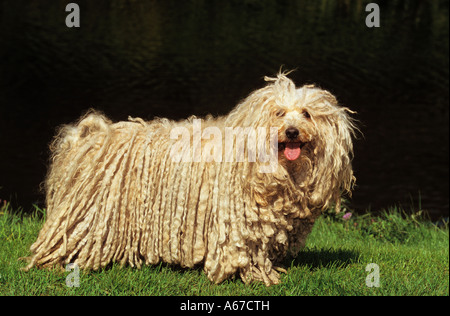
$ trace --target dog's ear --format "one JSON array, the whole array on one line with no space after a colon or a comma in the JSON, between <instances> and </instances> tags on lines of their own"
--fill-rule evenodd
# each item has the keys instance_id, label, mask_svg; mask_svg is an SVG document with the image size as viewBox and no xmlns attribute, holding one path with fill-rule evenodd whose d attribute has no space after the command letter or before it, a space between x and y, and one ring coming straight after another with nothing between
<instances>
[{"instance_id":1,"label":"dog's ear","mask_svg":"<svg viewBox=\"0 0 450 316\"><path fill-rule=\"evenodd\" d=\"M330 202L335 202L337 211L339 211L340 204L340 200L342 193L346 193L350 194L355 180L352 169L353 147L352 139L355 135L356 127L353 120L349 114L353 112L346 108L338 106L335 98L324 90L325 99L314 106L314 110L315 114L313 119L317 129L317 136L315 139L315 158L313 174L314 180L314 190L311 196L311 203L318 205L323 205L323 208L328 207Z\"/></svg>"}]
</instances>

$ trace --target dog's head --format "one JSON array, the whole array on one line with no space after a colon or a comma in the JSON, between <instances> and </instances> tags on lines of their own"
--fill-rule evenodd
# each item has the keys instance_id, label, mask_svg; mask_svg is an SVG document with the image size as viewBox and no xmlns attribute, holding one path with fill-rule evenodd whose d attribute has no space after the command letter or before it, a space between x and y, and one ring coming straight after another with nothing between
<instances>
[{"instance_id":1,"label":"dog's head","mask_svg":"<svg viewBox=\"0 0 450 316\"><path fill-rule=\"evenodd\" d=\"M351 163L353 153L352 136L354 136L355 126L349 113L354 113L346 108L339 106L335 97L327 91L311 85L306 85L300 88L296 88L294 83L284 74L280 74L275 78L266 78L270 83L265 87L254 92L230 114L234 121L242 126L260 126L273 127L277 128L278 158L279 172L287 173L296 186L308 192L309 204L315 207L327 207L330 201L335 201L338 205L342 191L350 193L354 180Z\"/></svg>"},{"instance_id":2,"label":"dog's head","mask_svg":"<svg viewBox=\"0 0 450 316\"><path fill-rule=\"evenodd\" d=\"M295 96L288 102L277 102L271 110L272 125L277 127L278 158L283 165L288 166L292 166L300 161L304 157L307 152L302 150L306 147L310 147L312 142L318 133L316 126L310 113L311 109L305 101L305 94L309 92L304 87L292 92Z\"/></svg>"}]
</instances>

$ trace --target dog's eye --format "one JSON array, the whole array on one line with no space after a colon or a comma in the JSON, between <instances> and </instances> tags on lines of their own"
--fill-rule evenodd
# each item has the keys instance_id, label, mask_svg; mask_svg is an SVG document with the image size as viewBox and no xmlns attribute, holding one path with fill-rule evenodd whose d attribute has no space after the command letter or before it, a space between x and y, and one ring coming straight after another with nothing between
<instances>
[{"instance_id":1,"label":"dog's eye","mask_svg":"<svg viewBox=\"0 0 450 316\"><path fill-rule=\"evenodd\" d=\"M307 111L303 111L303 116L304 114L305 118L310 118L311 117L309 113Z\"/></svg>"},{"instance_id":2,"label":"dog's eye","mask_svg":"<svg viewBox=\"0 0 450 316\"><path fill-rule=\"evenodd\" d=\"M279 117L281 117L285 115L285 110L281 109L277 110L279 111L276 111L275 115Z\"/></svg>"}]
</instances>

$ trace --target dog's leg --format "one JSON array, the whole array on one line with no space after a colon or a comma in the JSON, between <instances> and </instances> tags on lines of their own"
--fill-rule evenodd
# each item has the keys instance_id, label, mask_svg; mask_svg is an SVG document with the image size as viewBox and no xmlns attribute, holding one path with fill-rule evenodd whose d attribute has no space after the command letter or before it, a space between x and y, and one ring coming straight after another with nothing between
<instances>
[{"instance_id":1,"label":"dog's leg","mask_svg":"<svg viewBox=\"0 0 450 316\"><path fill-rule=\"evenodd\" d=\"M240 276L244 283L248 284L255 281L258 282L264 282L265 285L268 286L279 284L280 280L279 277L279 273L272 269L270 269L266 274L266 270L254 265L249 268L243 269L240 270Z\"/></svg>"},{"instance_id":2,"label":"dog's leg","mask_svg":"<svg viewBox=\"0 0 450 316\"><path fill-rule=\"evenodd\" d=\"M247 284L256 281L264 282L266 286L274 285L279 283L280 276L278 272L273 269L272 263L268 257L266 249L267 245L266 244L258 245L255 243L251 243L249 246L249 255L251 258L251 263L245 267L240 267L240 275L243 282Z\"/></svg>"}]
</instances>

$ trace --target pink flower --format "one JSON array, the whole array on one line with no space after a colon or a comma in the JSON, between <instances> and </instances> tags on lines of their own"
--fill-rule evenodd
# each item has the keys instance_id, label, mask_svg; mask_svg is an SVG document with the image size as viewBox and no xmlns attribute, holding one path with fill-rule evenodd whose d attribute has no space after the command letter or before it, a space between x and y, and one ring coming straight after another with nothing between
<instances>
[{"instance_id":1,"label":"pink flower","mask_svg":"<svg viewBox=\"0 0 450 316\"><path fill-rule=\"evenodd\" d=\"M342 218L344 220L348 220L352 217L352 213L351 212L347 212L349 213L344 214Z\"/></svg>"}]
</instances>

